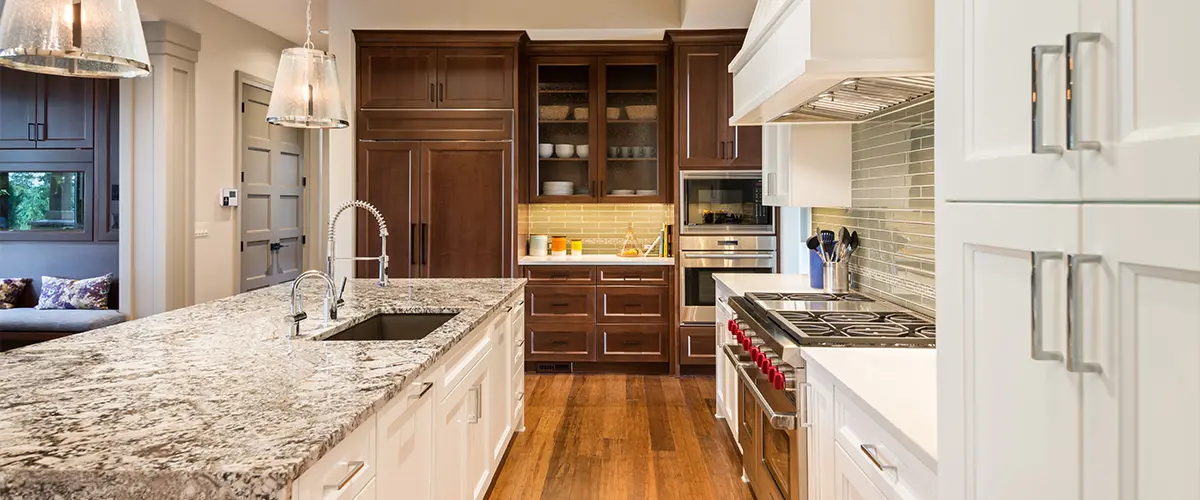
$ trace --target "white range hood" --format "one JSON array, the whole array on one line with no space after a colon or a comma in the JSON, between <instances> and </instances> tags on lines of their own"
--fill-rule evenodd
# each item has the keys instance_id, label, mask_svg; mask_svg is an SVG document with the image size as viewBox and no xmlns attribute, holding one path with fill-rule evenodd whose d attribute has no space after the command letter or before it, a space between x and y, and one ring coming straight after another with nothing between
<instances>
[{"instance_id":1,"label":"white range hood","mask_svg":"<svg viewBox=\"0 0 1200 500\"><path fill-rule=\"evenodd\" d=\"M933 0L759 0L743 48L728 67L734 75L733 95L734 110L730 125L753 125L767 123L853 123L883 114L889 109L932 97L934 65L934 17Z\"/></svg>"}]
</instances>

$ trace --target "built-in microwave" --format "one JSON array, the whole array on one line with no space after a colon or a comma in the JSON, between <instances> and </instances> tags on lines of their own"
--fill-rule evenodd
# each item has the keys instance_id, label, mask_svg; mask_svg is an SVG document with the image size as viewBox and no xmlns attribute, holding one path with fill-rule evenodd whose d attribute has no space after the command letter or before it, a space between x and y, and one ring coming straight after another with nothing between
<instances>
[{"instance_id":1,"label":"built-in microwave","mask_svg":"<svg viewBox=\"0 0 1200 500\"><path fill-rule=\"evenodd\" d=\"M732 171L682 171L680 179L680 201L679 210L681 234L775 234L774 208L763 204L763 187L761 171L736 170Z\"/></svg>"}]
</instances>

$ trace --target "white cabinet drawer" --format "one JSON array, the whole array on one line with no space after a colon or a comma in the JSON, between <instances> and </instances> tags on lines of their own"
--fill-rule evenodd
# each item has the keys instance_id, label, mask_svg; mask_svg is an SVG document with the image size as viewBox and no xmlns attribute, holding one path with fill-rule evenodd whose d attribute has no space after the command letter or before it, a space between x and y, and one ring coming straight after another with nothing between
<instances>
[{"instance_id":1,"label":"white cabinet drawer","mask_svg":"<svg viewBox=\"0 0 1200 500\"><path fill-rule=\"evenodd\" d=\"M353 500L374 478L376 473L375 454L375 416L372 415L295 481L293 499L298 500Z\"/></svg>"},{"instance_id":2,"label":"white cabinet drawer","mask_svg":"<svg viewBox=\"0 0 1200 500\"><path fill-rule=\"evenodd\" d=\"M904 447L849 398L846 392L839 387L835 387L834 402L835 440L888 498L895 500L936 500L937 475L922 463L917 457Z\"/></svg>"},{"instance_id":3,"label":"white cabinet drawer","mask_svg":"<svg viewBox=\"0 0 1200 500\"><path fill-rule=\"evenodd\" d=\"M476 365L487 357L493 346L494 335L493 330L501 326L506 317L502 314L496 314L494 318L479 326L465 337L445 358L443 372L438 389L440 400L444 401L451 392Z\"/></svg>"}]
</instances>

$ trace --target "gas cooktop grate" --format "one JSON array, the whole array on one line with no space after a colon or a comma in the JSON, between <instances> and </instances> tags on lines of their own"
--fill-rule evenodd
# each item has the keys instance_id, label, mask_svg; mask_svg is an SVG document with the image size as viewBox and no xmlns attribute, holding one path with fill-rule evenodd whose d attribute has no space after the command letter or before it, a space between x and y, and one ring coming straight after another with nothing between
<instances>
[{"instance_id":1,"label":"gas cooktop grate","mask_svg":"<svg viewBox=\"0 0 1200 500\"><path fill-rule=\"evenodd\" d=\"M751 298L760 301L791 301L814 302L832 302L841 301L864 302L874 302L874 300L864 295L856 293L787 293L765 292L752 292L745 294Z\"/></svg>"},{"instance_id":2,"label":"gas cooktop grate","mask_svg":"<svg viewBox=\"0 0 1200 500\"><path fill-rule=\"evenodd\" d=\"M825 341L852 341L856 343L876 342L880 345L890 345L894 342L901 345L916 343L921 345L932 344L936 336L936 327L931 321L914 314L903 312L881 313L862 311L834 312L813 311L771 311L776 322L795 333L801 338L818 339Z\"/></svg>"}]
</instances>

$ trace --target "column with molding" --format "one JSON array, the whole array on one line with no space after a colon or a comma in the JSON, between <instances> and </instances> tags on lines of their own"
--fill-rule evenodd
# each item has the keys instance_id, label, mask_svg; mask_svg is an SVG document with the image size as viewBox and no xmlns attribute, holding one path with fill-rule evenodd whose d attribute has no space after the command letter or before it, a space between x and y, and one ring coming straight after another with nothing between
<instances>
[{"instance_id":1,"label":"column with molding","mask_svg":"<svg viewBox=\"0 0 1200 500\"><path fill-rule=\"evenodd\" d=\"M133 317L142 317L191 305L194 300L194 217L196 64L201 46L198 33L165 21L142 23L153 70L149 77L124 81L121 86L120 186L123 219L121 227L121 307Z\"/></svg>"}]
</instances>

